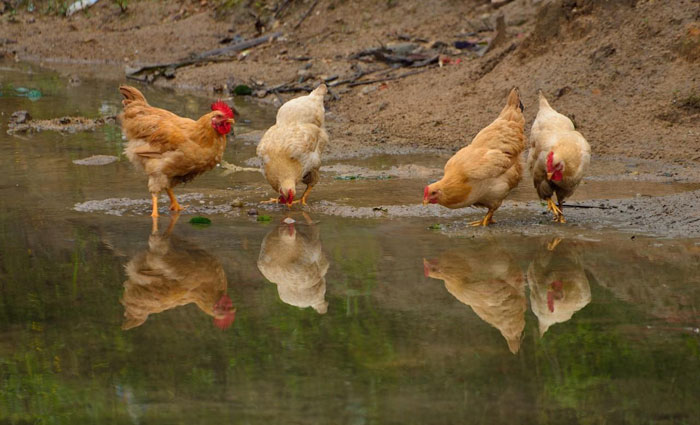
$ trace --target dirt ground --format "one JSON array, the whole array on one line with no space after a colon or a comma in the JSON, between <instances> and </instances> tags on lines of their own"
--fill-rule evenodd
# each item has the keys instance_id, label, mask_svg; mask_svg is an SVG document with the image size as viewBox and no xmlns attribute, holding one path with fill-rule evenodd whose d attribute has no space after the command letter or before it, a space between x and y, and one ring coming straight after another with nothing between
<instances>
[{"instance_id":1,"label":"dirt ground","mask_svg":"<svg viewBox=\"0 0 700 425\"><path fill-rule=\"evenodd\" d=\"M543 89L556 109L570 116L590 142L595 155L616 155L673 162L695 169L700 159L700 0L621 0L515 0L497 8L489 0L369 1L306 0L270 2L197 2L131 1L125 14L114 2L103 0L86 11L67 17L42 12L41 3L32 14L21 4L14 13L0 14L0 54L14 59L53 64L76 64L86 70L98 64L122 75L124 68L174 61L223 45L220 41L240 36L247 39L279 30L284 36L249 50L245 57L177 69L173 79L157 78L154 84L209 91L227 91L235 85L255 81L271 86L296 80L299 75L308 75L312 84L325 76L338 75L340 80L354 74L357 68L369 69L384 64L359 62L349 56L361 50L407 39L425 46L441 41L449 45L466 37L495 38L497 17L502 14L506 25L502 40L482 57L447 48L462 63L428 67L425 72L392 81L353 87L340 85L333 89L338 99L328 96L329 128L336 143L356 146L436 148L454 150L464 145L499 113L509 87L520 86L528 124L535 118L537 89ZM274 95L268 95L263 101L278 102ZM295 28L314 3L311 13ZM283 94L283 100L299 93Z\"/></svg>"}]
</instances>

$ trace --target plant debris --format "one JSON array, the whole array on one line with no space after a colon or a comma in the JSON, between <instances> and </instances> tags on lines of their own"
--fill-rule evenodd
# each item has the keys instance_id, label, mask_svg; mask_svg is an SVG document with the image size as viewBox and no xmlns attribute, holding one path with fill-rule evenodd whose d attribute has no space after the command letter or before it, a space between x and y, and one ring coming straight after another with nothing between
<instances>
[{"instance_id":1,"label":"plant debris","mask_svg":"<svg viewBox=\"0 0 700 425\"><path fill-rule=\"evenodd\" d=\"M190 218L189 223L195 227L203 228L211 225L212 221L208 218L200 216L195 216L195 217Z\"/></svg>"}]
</instances>

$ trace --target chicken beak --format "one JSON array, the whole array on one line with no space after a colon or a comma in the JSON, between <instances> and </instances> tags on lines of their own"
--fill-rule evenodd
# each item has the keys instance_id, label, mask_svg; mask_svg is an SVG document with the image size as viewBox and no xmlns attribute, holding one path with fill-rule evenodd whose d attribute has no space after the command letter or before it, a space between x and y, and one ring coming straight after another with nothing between
<instances>
[{"instance_id":1,"label":"chicken beak","mask_svg":"<svg viewBox=\"0 0 700 425\"><path fill-rule=\"evenodd\" d=\"M551 180L553 175L553 172L547 172L547 180Z\"/></svg>"},{"instance_id":2,"label":"chicken beak","mask_svg":"<svg viewBox=\"0 0 700 425\"><path fill-rule=\"evenodd\" d=\"M429 201L427 198L424 198L422 203L424 207L425 206L428 205Z\"/></svg>"},{"instance_id":3,"label":"chicken beak","mask_svg":"<svg viewBox=\"0 0 700 425\"><path fill-rule=\"evenodd\" d=\"M235 119L231 118L227 119L226 122L228 122L230 124L235 124Z\"/></svg>"}]
</instances>

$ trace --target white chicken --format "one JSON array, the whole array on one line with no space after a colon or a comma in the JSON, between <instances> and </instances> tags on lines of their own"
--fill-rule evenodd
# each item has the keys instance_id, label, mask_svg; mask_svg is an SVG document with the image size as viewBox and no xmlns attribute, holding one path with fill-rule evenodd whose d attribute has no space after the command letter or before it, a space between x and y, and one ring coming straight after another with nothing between
<instances>
[{"instance_id":1,"label":"white chicken","mask_svg":"<svg viewBox=\"0 0 700 425\"><path fill-rule=\"evenodd\" d=\"M274 190L279 193L279 197L265 202L272 203L282 203L290 206L295 202L296 186L299 182L307 185L300 201L302 205L306 205L309 193L319 179L319 169L321 165L321 155L330 138L324 127L325 113L323 102L328 89L322 84L308 95L293 99L281 106L277 113L276 123L265 132L257 148L257 155L261 158L265 177Z\"/></svg>"},{"instance_id":2,"label":"white chicken","mask_svg":"<svg viewBox=\"0 0 700 425\"><path fill-rule=\"evenodd\" d=\"M575 128L573 123L570 119L554 110L540 91L539 96L539 110L531 129L531 146L528 159L528 167L533 178L534 185L540 198L546 201L548 209L554 214L554 220L561 223L566 223L562 210L565 199L571 196L581 181L589 165L590 159L590 147L587 141ZM553 202L552 197L555 192L557 196L558 206Z\"/></svg>"}]
</instances>

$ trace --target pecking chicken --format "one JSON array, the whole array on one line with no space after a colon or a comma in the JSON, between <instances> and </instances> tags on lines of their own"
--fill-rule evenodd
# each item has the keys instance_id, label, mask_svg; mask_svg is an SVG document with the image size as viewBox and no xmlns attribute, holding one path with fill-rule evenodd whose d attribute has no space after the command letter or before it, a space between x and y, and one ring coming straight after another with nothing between
<instances>
[{"instance_id":1,"label":"pecking chicken","mask_svg":"<svg viewBox=\"0 0 700 425\"><path fill-rule=\"evenodd\" d=\"M220 262L206 251L180 240L173 240L170 235L177 218L173 218L167 232L159 235L156 223L150 236L148 249L135 255L125 266L128 279L124 283L124 292L121 302L125 309L123 329L131 329L144 323L150 315L191 303L195 303L203 312L213 317L214 325L222 329L228 328L235 320L235 309L230 298L226 293L227 281L225 273Z\"/></svg>"},{"instance_id":2,"label":"pecking chicken","mask_svg":"<svg viewBox=\"0 0 700 425\"><path fill-rule=\"evenodd\" d=\"M533 178L534 185L540 198L546 201L548 209L554 214L554 221L562 223L566 222L562 211L564 200L572 195L581 181L590 161L590 146L583 136L575 130L574 125L570 119L554 110L540 91L539 96L539 110L531 129L531 146L528 158L528 167ZM553 202L552 197L555 192L557 196L558 206Z\"/></svg>"},{"instance_id":3,"label":"pecking chicken","mask_svg":"<svg viewBox=\"0 0 700 425\"><path fill-rule=\"evenodd\" d=\"M551 325L565 322L571 319L574 313L585 307L591 300L591 291L588 278L583 267L582 255L579 249L568 241L560 245L561 239L557 238L540 251L530 265L527 272L527 278L530 289L530 301L533 312L538 319L540 336L544 335Z\"/></svg>"},{"instance_id":4,"label":"pecking chicken","mask_svg":"<svg viewBox=\"0 0 700 425\"><path fill-rule=\"evenodd\" d=\"M523 108L517 88L513 88L510 92L505 106L496 120L479 132L468 146L461 149L446 163L442 179L425 187L424 192L423 204L436 203L449 208L460 208L470 206L487 207L488 211L484 219L469 224L476 226L487 226L493 222L493 215L509 192L519 183L522 173L520 155L525 146Z\"/></svg>"},{"instance_id":5,"label":"pecking chicken","mask_svg":"<svg viewBox=\"0 0 700 425\"><path fill-rule=\"evenodd\" d=\"M257 148L257 154L262 160L264 175L271 186L279 194L279 198L273 198L266 203L282 203L290 206L295 203L296 185L301 182L307 185L300 201L305 206L310 191L318 181L322 153L329 140L329 136L324 127L325 112L323 103L327 88L322 84L308 95L292 99L281 106L277 113L275 124L265 132Z\"/></svg>"},{"instance_id":6,"label":"pecking chicken","mask_svg":"<svg viewBox=\"0 0 700 425\"><path fill-rule=\"evenodd\" d=\"M311 220L307 217L308 226L296 226L292 224L282 224L268 233L262 243L257 265L259 270L267 280L276 284L280 299L287 304L302 308L311 307L321 315L327 312L328 303L325 299L326 284L325 275L328 271L329 263L323 253L318 228L311 224Z\"/></svg>"},{"instance_id":7,"label":"pecking chicken","mask_svg":"<svg viewBox=\"0 0 700 425\"><path fill-rule=\"evenodd\" d=\"M522 271L514 260L503 250L496 245L490 245L468 253L461 251L450 251L443 254L438 259L424 260L424 276L443 280L448 291L463 304L470 306L479 318L498 329L506 341L510 351L514 354L519 351L522 335L525 325L526 302L524 277Z\"/></svg>"},{"instance_id":8,"label":"pecking chicken","mask_svg":"<svg viewBox=\"0 0 700 425\"><path fill-rule=\"evenodd\" d=\"M137 88L122 85L119 89L123 97L124 112L119 116L124 134L128 142L125 152L130 161L145 172L149 177L148 186L152 199L152 217L158 217L158 194L165 189L170 199L170 209L174 211L182 210L173 193L172 188L181 183L185 183L216 166L221 160L226 144L226 136L231 130L234 123L234 113L228 105L221 101L216 102L211 105L212 112L205 114L196 121L178 116L168 111L150 106L141 92Z\"/></svg>"}]
</instances>

